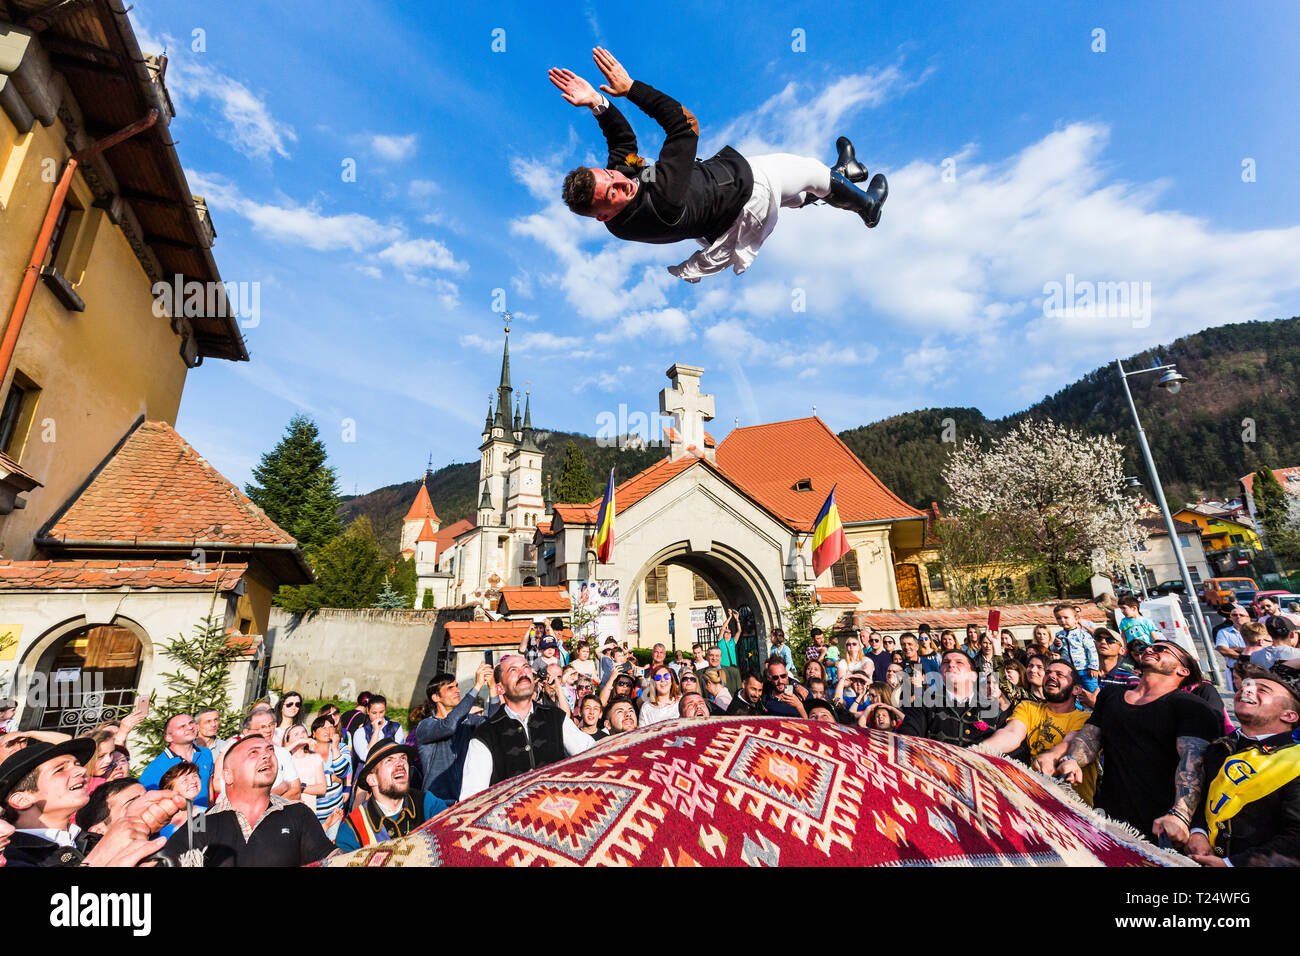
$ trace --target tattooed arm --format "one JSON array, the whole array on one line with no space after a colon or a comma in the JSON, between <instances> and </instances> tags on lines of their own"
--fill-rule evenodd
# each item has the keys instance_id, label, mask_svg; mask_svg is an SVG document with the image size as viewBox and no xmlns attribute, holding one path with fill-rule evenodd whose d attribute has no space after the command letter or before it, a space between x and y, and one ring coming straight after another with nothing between
<instances>
[{"instance_id":1,"label":"tattooed arm","mask_svg":"<svg viewBox=\"0 0 1300 956\"><path fill-rule=\"evenodd\" d=\"M1168 812L1154 821L1153 832L1158 836L1165 833L1176 846L1183 846L1189 838L1191 821L1199 803L1204 782L1203 773L1203 760L1210 743L1202 738L1191 736L1181 736L1177 738L1179 762L1175 777L1175 794L1174 801Z\"/></svg>"},{"instance_id":2,"label":"tattooed arm","mask_svg":"<svg viewBox=\"0 0 1300 956\"><path fill-rule=\"evenodd\" d=\"M1056 767L1056 775L1073 785L1082 782L1082 767L1097 760L1100 750L1100 727L1090 723L1076 731L1066 750L1065 756L1058 761Z\"/></svg>"}]
</instances>

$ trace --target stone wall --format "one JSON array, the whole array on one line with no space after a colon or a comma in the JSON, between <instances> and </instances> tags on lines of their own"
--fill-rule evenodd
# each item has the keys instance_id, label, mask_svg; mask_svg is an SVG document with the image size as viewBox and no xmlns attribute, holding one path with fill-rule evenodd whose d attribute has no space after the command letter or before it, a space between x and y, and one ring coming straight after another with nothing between
<instances>
[{"instance_id":1,"label":"stone wall","mask_svg":"<svg viewBox=\"0 0 1300 956\"><path fill-rule=\"evenodd\" d=\"M437 670L438 653L446 641L445 622L474 619L473 605L426 610L325 609L298 617L273 607L267 636L272 679L282 680L285 690L297 690L308 698L337 697L352 699L363 689L384 695L394 707L407 707L424 702L424 687Z\"/></svg>"}]
</instances>

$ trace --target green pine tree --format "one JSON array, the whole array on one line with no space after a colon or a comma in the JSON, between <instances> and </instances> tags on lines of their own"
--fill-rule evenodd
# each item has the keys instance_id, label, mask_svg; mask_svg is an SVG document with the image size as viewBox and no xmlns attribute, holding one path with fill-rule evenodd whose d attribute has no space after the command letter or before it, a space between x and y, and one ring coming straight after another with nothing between
<instances>
[{"instance_id":1,"label":"green pine tree","mask_svg":"<svg viewBox=\"0 0 1300 956\"><path fill-rule=\"evenodd\" d=\"M1285 491L1271 469L1266 466L1255 473L1252 491L1257 514L1269 546L1278 557L1288 558L1288 531L1287 527L1288 511Z\"/></svg>"},{"instance_id":2,"label":"green pine tree","mask_svg":"<svg viewBox=\"0 0 1300 956\"><path fill-rule=\"evenodd\" d=\"M434 597L432 589L428 589L424 592L421 604L422 609L434 609Z\"/></svg>"},{"instance_id":3,"label":"green pine tree","mask_svg":"<svg viewBox=\"0 0 1300 956\"><path fill-rule=\"evenodd\" d=\"M168 718L180 713L193 714L205 708L216 708L222 715L220 734L225 737L237 732L241 716L233 711L227 688L231 663L244 654L240 648L229 643L222 622L211 615L194 626L192 637L187 638L182 634L169 643L158 645L164 661L171 661L178 665L176 671L161 673L161 684L165 688L166 700L159 705L156 691L153 697L150 715L141 723L137 732L146 739L145 753L151 759L164 749L163 731Z\"/></svg>"},{"instance_id":4,"label":"green pine tree","mask_svg":"<svg viewBox=\"0 0 1300 956\"><path fill-rule=\"evenodd\" d=\"M398 609L407 608L411 606L400 592L393 587L391 579L386 578L373 607L379 609Z\"/></svg>"},{"instance_id":5,"label":"green pine tree","mask_svg":"<svg viewBox=\"0 0 1300 956\"><path fill-rule=\"evenodd\" d=\"M555 500L560 503L589 503L595 496L585 458L581 450L575 442L571 440L566 443L564 461L555 494Z\"/></svg>"},{"instance_id":6,"label":"green pine tree","mask_svg":"<svg viewBox=\"0 0 1300 956\"><path fill-rule=\"evenodd\" d=\"M806 663L805 655L806 649L811 644L811 632L816 610L810 590L807 586L796 583L786 583L787 606L784 610L783 619L786 641L790 648L797 672L801 673Z\"/></svg>"},{"instance_id":7,"label":"green pine tree","mask_svg":"<svg viewBox=\"0 0 1300 956\"><path fill-rule=\"evenodd\" d=\"M273 450L263 455L260 464L252 471L255 482L245 486L245 493L278 525L297 538L304 549L310 553L338 535L339 529L336 513L339 504L334 470L326 465L327 454L316 425L309 417L299 414L290 421L283 436Z\"/></svg>"},{"instance_id":8,"label":"green pine tree","mask_svg":"<svg viewBox=\"0 0 1300 956\"><path fill-rule=\"evenodd\" d=\"M324 607L347 608L372 607L378 597L386 575L386 563L377 544L369 518L362 516L356 519L343 534L324 546L319 552L315 568Z\"/></svg>"},{"instance_id":9,"label":"green pine tree","mask_svg":"<svg viewBox=\"0 0 1300 956\"><path fill-rule=\"evenodd\" d=\"M416 601L417 578L414 557L408 558L403 558L399 555L395 561L393 569L389 579L393 587L404 599L403 607L414 608Z\"/></svg>"}]
</instances>

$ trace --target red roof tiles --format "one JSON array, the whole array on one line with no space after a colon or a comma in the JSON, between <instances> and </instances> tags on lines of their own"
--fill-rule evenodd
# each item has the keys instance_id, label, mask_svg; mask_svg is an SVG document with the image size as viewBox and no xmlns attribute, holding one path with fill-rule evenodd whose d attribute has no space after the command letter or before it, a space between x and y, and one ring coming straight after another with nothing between
<instances>
[{"instance_id":1,"label":"red roof tiles","mask_svg":"<svg viewBox=\"0 0 1300 956\"><path fill-rule=\"evenodd\" d=\"M475 521L468 519L460 519L452 524L439 530L434 537L436 544L435 561L439 558L446 549L452 546L456 537L476 527Z\"/></svg>"},{"instance_id":2,"label":"red roof tiles","mask_svg":"<svg viewBox=\"0 0 1300 956\"><path fill-rule=\"evenodd\" d=\"M533 624L528 619L518 621L496 621L448 622L445 626L448 636L449 644L453 647L499 646L513 645L517 647Z\"/></svg>"},{"instance_id":3,"label":"red roof tiles","mask_svg":"<svg viewBox=\"0 0 1300 956\"><path fill-rule=\"evenodd\" d=\"M882 631L916 630L919 624L928 623L936 634L944 629L959 630L972 623L982 626L987 624L990 607L969 608L923 608L892 610L859 611L855 616L859 626L869 627ZM1044 624L1057 628L1053 612L1054 604L1000 606L995 608L1001 612L999 627L1026 626ZM1102 622L1105 616L1103 611L1091 603L1076 603L1077 615L1092 622Z\"/></svg>"},{"instance_id":4,"label":"red roof tiles","mask_svg":"<svg viewBox=\"0 0 1300 956\"><path fill-rule=\"evenodd\" d=\"M122 545L133 546L187 544L238 547L277 546L291 549L297 542L206 461L165 422L145 421L134 428L94 475L93 479L38 539L39 543Z\"/></svg>"},{"instance_id":5,"label":"red roof tiles","mask_svg":"<svg viewBox=\"0 0 1300 956\"><path fill-rule=\"evenodd\" d=\"M121 589L144 590L153 588L230 591L236 587L248 568L247 564L208 565L200 571L187 561L48 560L44 561L0 561L0 590L102 590Z\"/></svg>"},{"instance_id":6,"label":"red roof tiles","mask_svg":"<svg viewBox=\"0 0 1300 956\"><path fill-rule=\"evenodd\" d=\"M674 461L664 458L615 487L615 513L618 514L694 464L701 463L711 468L705 459L690 456L686 456ZM568 524L590 524L596 521L603 495L589 504L555 504L553 511Z\"/></svg>"},{"instance_id":7,"label":"red roof tiles","mask_svg":"<svg viewBox=\"0 0 1300 956\"><path fill-rule=\"evenodd\" d=\"M1273 469L1273 474L1284 489L1300 494L1300 466L1292 466L1287 468ZM1247 494L1253 494L1253 485L1255 472L1241 477L1239 481L1245 487Z\"/></svg>"},{"instance_id":8,"label":"red roof tiles","mask_svg":"<svg viewBox=\"0 0 1300 956\"><path fill-rule=\"evenodd\" d=\"M436 541L437 538L430 520L427 517L419 534L416 539L416 543L427 541Z\"/></svg>"},{"instance_id":9,"label":"red roof tiles","mask_svg":"<svg viewBox=\"0 0 1300 956\"><path fill-rule=\"evenodd\" d=\"M568 613L571 609L571 602L566 589L562 586L514 586L500 588L500 602L497 609L501 614L514 613L534 613L547 612Z\"/></svg>"},{"instance_id":10,"label":"red roof tiles","mask_svg":"<svg viewBox=\"0 0 1300 956\"><path fill-rule=\"evenodd\" d=\"M814 594L818 603L828 605L855 605L860 604L862 599L853 591L846 587L819 587L814 589Z\"/></svg>"},{"instance_id":11,"label":"red roof tiles","mask_svg":"<svg viewBox=\"0 0 1300 956\"><path fill-rule=\"evenodd\" d=\"M716 456L721 470L760 503L798 530L809 531L831 488L835 486L838 511L843 523L923 517L925 513L905 503L886 487L818 417L734 429L717 449ZM811 491L796 491L798 481L811 479Z\"/></svg>"},{"instance_id":12,"label":"red roof tiles","mask_svg":"<svg viewBox=\"0 0 1300 956\"><path fill-rule=\"evenodd\" d=\"M437 517L426 486L422 480L414 502L403 520L407 521L423 519L430 519L435 522L441 523L441 519Z\"/></svg>"}]
</instances>

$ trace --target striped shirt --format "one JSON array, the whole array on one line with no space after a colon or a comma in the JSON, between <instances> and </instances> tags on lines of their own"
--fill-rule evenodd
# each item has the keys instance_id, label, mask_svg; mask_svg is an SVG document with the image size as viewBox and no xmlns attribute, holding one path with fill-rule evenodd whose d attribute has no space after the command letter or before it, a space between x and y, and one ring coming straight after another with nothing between
<instances>
[{"instance_id":1,"label":"striped shirt","mask_svg":"<svg viewBox=\"0 0 1300 956\"><path fill-rule=\"evenodd\" d=\"M324 760L324 768L326 775L326 793L317 797L315 810L318 819L324 827L335 809L343 803L345 786L351 761L351 753L348 745L344 743L340 746L338 755L334 760Z\"/></svg>"}]
</instances>

